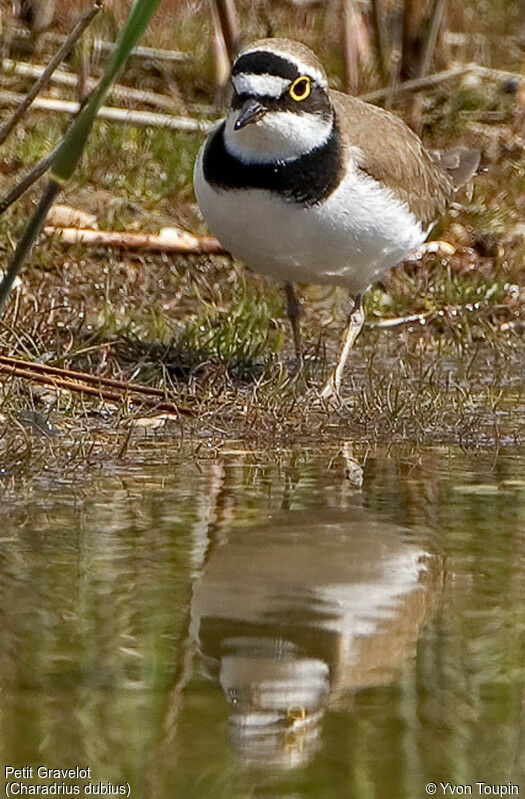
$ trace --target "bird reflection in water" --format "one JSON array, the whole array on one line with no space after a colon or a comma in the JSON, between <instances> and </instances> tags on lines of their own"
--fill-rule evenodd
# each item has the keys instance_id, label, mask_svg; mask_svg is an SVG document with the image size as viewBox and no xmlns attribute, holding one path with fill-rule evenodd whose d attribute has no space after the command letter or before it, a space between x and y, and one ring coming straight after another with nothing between
<instances>
[{"instance_id":1,"label":"bird reflection in water","mask_svg":"<svg viewBox=\"0 0 525 799\"><path fill-rule=\"evenodd\" d=\"M358 505L341 510L323 508L318 511L282 513L263 526L245 529L232 529L209 549L201 574L195 585L192 606L192 638L197 642L207 674L219 682L229 704L232 747L246 760L286 768L305 763L316 749L322 717L328 708L338 708L355 689L390 682L397 667L412 656L438 584L438 564L403 529L382 521Z\"/></svg>"}]
</instances>

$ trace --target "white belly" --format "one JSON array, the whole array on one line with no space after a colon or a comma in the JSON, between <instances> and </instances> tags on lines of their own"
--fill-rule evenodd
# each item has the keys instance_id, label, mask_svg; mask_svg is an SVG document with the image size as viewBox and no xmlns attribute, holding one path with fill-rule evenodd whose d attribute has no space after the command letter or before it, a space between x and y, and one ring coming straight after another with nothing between
<instances>
[{"instance_id":1,"label":"white belly","mask_svg":"<svg viewBox=\"0 0 525 799\"><path fill-rule=\"evenodd\" d=\"M215 189L203 180L202 148L195 166L194 183L196 197L208 227L230 253L252 269L280 281L319 284L324 283L342 285L353 293L362 292L376 280L380 274L396 264L424 241L427 235L406 205L372 179L350 168L340 185L324 202L312 207L302 207L268 192L259 189L237 190Z\"/></svg>"}]
</instances>

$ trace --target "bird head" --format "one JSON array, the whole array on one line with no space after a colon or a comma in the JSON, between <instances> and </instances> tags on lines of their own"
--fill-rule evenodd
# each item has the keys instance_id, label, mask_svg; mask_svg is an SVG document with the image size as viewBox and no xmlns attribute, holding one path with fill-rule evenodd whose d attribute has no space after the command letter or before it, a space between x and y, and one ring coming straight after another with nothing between
<instances>
[{"instance_id":1,"label":"bird head","mask_svg":"<svg viewBox=\"0 0 525 799\"><path fill-rule=\"evenodd\" d=\"M240 53L232 66L232 97L225 128L226 146L231 153L247 163L271 162L295 158L326 142L333 125L333 109L329 98L326 74L314 53L304 45L283 39L266 39L255 42Z\"/></svg>"}]
</instances>

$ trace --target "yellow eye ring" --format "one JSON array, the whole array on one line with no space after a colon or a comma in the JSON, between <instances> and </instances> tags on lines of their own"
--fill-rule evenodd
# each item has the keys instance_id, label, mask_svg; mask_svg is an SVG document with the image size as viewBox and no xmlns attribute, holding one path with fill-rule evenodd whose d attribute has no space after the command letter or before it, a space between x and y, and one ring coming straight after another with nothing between
<instances>
[{"instance_id":1,"label":"yellow eye ring","mask_svg":"<svg viewBox=\"0 0 525 799\"><path fill-rule=\"evenodd\" d=\"M309 77L305 76L300 76L294 81L289 90L290 95L294 100L299 102L304 100L311 94L311 81Z\"/></svg>"}]
</instances>

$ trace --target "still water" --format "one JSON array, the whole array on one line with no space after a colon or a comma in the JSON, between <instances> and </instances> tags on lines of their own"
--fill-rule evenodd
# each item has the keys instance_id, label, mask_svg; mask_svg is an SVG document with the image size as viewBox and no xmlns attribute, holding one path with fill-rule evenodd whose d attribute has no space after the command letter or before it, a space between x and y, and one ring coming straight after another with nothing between
<instances>
[{"instance_id":1,"label":"still water","mask_svg":"<svg viewBox=\"0 0 525 799\"><path fill-rule=\"evenodd\" d=\"M77 795L114 795L122 789L135 799L278 797L421 799L435 789L434 795L525 795L525 453L514 450L497 454L436 449L353 450L349 444L328 451L243 452L232 450L199 459L157 443L146 457L87 479L47 480L3 499L0 519L0 761L11 795L29 795L36 785L55 786L55 795L77 789ZM45 770L76 768L74 776Z\"/></svg>"}]
</instances>

